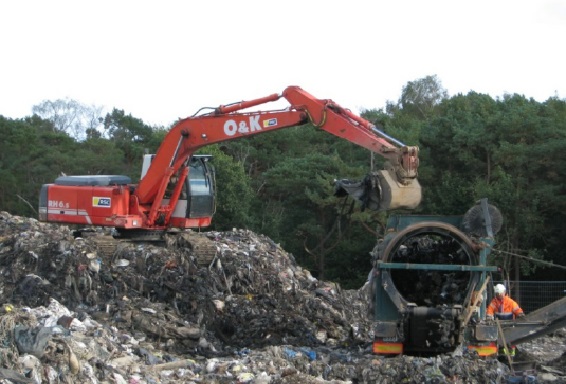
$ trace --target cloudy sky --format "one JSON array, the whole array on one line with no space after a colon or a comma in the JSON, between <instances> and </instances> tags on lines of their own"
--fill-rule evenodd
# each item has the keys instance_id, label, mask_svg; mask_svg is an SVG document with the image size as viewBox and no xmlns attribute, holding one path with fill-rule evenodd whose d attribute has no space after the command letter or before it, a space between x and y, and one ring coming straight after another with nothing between
<instances>
[{"instance_id":1,"label":"cloudy sky","mask_svg":"<svg viewBox=\"0 0 566 384\"><path fill-rule=\"evenodd\" d=\"M358 113L361 109L383 108L387 101L397 101L405 83L436 74L450 95L472 91L499 97L507 93L516 93L542 101L555 96L566 99L566 0L391 1L247 0L168 1L90 0L22 0L0 2L0 115L16 119L30 115L32 106L44 101L69 98L90 105L122 109L149 124L167 126L178 118L192 115L201 107L213 107L281 92L289 85L298 85L319 99L330 99ZM274 103L258 109L276 109L287 104Z\"/></svg>"}]
</instances>

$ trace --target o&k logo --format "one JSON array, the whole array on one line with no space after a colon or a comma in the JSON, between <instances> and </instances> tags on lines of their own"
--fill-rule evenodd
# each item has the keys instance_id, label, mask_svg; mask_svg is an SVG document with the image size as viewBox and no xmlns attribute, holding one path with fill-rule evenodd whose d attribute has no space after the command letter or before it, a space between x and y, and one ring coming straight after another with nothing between
<instances>
[{"instance_id":1,"label":"o&k logo","mask_svg":"<svg viewBox=\"0 0 566 384\"><path fill-rule=\"evenodd\" d=\"M226 121L224 125L224 133L228 136L233 136L237 133L244 134L257 131L261 131L262 129L259 123L260 114L253 116L249 116L249 121L243 120L238 121L231 119Z\"/></svg>"}]
</instances>

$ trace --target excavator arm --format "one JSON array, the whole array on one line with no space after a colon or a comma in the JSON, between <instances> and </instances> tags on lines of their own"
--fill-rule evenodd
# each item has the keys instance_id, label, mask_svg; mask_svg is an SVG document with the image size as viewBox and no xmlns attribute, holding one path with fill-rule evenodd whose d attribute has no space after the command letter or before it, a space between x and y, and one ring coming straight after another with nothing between
<instances>
[{"instance_id":1,"label":"excavator arm","mask_svg":"<svg viewBox=\"0 0 566 384\"><path fill-rule=\"evenodd\" d=\"M130 201L131 212L147 218L146 227L153 227L159 217L161 225L165 224L179 196L180 188L176 188L167 204L163 204L166 189L173 175L180 186L188 175L188 160L195 151L204 146L309 123L332 134L375 152L387 160L385 169L372 174L369 184L373 186L371 199L379 201L377 209L384 210L400 208L413 209L421 202L421 189L417 180L418 156L418 147L407 146L379 130L371 123L328 99L317 99L297 86L289 86L280 94L275 94L252 100L217 107L210 113L182 119L169 131L146 173L137 186ZM244 112L244 110L281 99L285 98L291 104L287 109L271 111Z\"/></svg>"}]
</instances>

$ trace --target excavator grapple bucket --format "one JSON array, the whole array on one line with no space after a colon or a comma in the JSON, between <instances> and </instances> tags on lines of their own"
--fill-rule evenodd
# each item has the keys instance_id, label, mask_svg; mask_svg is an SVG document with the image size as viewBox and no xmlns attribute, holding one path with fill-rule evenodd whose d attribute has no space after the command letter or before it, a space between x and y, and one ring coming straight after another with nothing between
<instances>
[{"instance_id":1,"label":"excavator grapple bucket","mask_svg":"<svg viewBox=\"0 0 566 384\"><path fill-rule=\"evenodd\" d=\"M422 195L421 187L417 179L409 180L404 184L401 183L394 178L388 170L381 170L367 175L362 181L352 181L347 179L335 180L335 196L340 197L344 197L348 195L362 203L362 210L368 209L376 211L383 211L397 209L414 209L420 204Z\"/></svg>"},{"instance_id":2,"label":"excavator grapple bucket","mask_svg":"<svg viewBox=\"0 0 566 384\"><path fill-rule=\"evenodd\" d=\"M410 180L406 184L402 184L392 177L389 171L384 170L377 172L379 190L372 191L372 193L380 192L379 210L408 209L414 209L420 204L422 195L421 187L417 179Z\"/></svg>"}]
</instances>

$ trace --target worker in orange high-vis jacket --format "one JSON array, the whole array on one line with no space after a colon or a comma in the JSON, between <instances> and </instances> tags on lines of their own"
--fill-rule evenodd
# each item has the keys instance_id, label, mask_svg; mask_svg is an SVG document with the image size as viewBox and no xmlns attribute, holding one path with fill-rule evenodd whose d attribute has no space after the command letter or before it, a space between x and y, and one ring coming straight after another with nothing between
<instances>
[{"instance_id":1,"label":"worker in orange high-vis jacket","mask_svg":"<svg viewBox=\"0 0 566 384\"><path fill-rule=\"evenodd\" d=\"M518 304L506 294L506 290L505 286L501 284L497 284L494 288L494 292L495 296L487 308L487 320L493 320L494 316L502 320L509 320L524 317L524 312Z\"/></svg>"}]
</instances>

